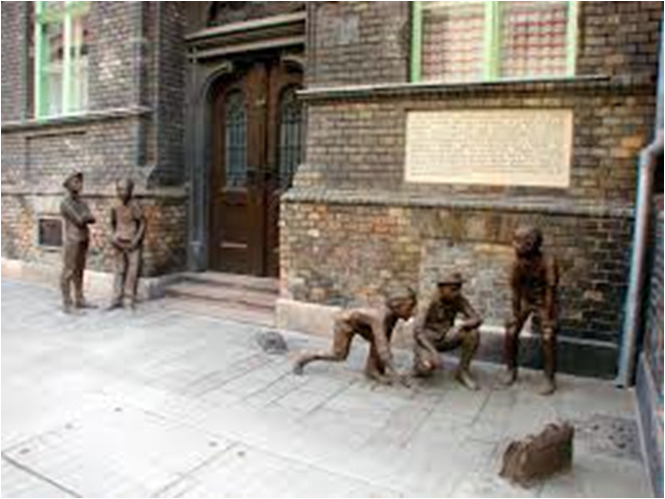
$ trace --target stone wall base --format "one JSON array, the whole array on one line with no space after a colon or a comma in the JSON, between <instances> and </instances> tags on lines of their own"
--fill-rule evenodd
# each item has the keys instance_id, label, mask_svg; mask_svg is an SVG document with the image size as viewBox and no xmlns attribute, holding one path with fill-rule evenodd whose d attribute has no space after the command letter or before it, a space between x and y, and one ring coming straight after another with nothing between
<instances>
[{"instance_id":1,"label":"stone wall base","mask_svg":"<svg viewBox=\"0 0 665 499\"><path fill-rule=\"evenodd\" d=\"M566 373L611 379L616 373L617 345L605 342L585 340L560 335L558 343L558 371ZM276 318L277 328L290 330L327 338L331 338L335 314L341 311L340 307L311 303L283 298L279 298L276 305ZM503 354L503 328L489 325L481 327L481 344L476 357L480 360L502 364ZM538 335L524 331L521 336L519 359L520 365L533 368L541 367L540 341ZM412 329L413 319L407 323L400 321L395 330L392 343L394 348L410 349L412 345Z\"/></svg>"},{"instance_id":2,"label":"stone wall base","mask_svg":"<svg viewBox=\"0 0 665 499\"><path fill-rule=\"evenodd\" d=\"M1 265L2 278L16 279L59 288L59 280L62 267L48 264L11 259L1 258ZM111 299L112 295L114 274L90 270L86 270L84 276L84 290L88 298L98 300ZM170 274L165 276L140 278L137 298L143 300L157 298L163 296L165 287L181 279L180 274Z\"/></svg>"},{"instance_id":3,"label":"stone wall base","mask_svg":"<svg viewBox=\"0 0 665 499\"><path fill-rule=\"evenodd\" d=\"M643 353L639 357L637 368L636 390L637 408L637 417L644 458L655 497L663 497L663 422L662 403L656 383L649 368L648 362Z\"/></svg>"}]
</instances>

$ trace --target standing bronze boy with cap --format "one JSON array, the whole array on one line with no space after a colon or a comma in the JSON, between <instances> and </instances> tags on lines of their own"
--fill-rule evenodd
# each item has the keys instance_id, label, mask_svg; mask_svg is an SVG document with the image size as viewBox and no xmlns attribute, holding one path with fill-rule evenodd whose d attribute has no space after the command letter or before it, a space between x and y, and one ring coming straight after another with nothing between
<instances>
[{"instance_id":1,"label":"standing bronze boy with cap","mask_svg":"<svg viewBox=\"0 0 665 499\"><path fill-rule=\"evenodd\" d=\"M441 365L440 352L449 351L461 347L461 356L455 376L460 383L471 390L477 390L478 386L469 370L471 361L480 343L479 327L483 321L461 293L463 279L459 273L454 272L439 279L436 294L430 303L425 314L419 316L414 327L414 357L413 375L422 377L430 375ZM465 319L455 326L455 319L459 313Z\"/></svg>"},{"instance_id":2,"label":"standing bronze boy with cap","mask_svg":"<svg viewBox=\"0 0 665 499\"><path fill-rule=\"evenodd\" d=\"M60 282L63 301L63 309L65 313L72 313L72 301L70 293L70 282L74 283L75 296L73 306L78 309L94 307L84 299L83 290L83 278L89 241L89 230L88 225L96 222L90 211L87 204L79 198L83 185L83 174L79 171L75 171L67 177L63 184L69 193L61 203L60 209L64 224L65 241L63 255L63 268Z\"/></svg>"}]
</instances>

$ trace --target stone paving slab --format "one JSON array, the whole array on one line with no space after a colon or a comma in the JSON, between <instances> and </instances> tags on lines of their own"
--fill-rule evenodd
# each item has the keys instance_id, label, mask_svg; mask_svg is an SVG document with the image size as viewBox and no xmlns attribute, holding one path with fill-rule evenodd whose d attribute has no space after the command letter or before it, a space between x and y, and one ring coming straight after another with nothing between
<instances>
[{"instance_id":1,"label":"stone paving slab","mask_svg":"<svg viewBox=\"0 0 665 499\"><path fill-rule=\"evenodd\" d=\"M259 326L185 313L163 301L143 302L135 312L92 310L72 319L56 312L60 302L55 290L2 280L2 497L137 496L197 497L240 496L461 496L487 497L564 496L650 496L644 465L630 452L611 447L630 438L610 440L605 429L594 430L595 421L626 422L626 435L634 421L633 393L603 381L559 375L559 392L546 399L535 394L541 374L524 369L517 385L506 390L496 386L498 366L477 363L474 368L482 387L478 392L468 392L451 378L455 360L445 358L446 371L428 380L413 382L411 387L376 385L361 375L368 346L357 340L346 363L312 363L301 377L291 374L291 363L298 350L328 348L327 340L284 331L289 350L286 355L267 355L255 342ZM509 484L496 476L508 441L540 430L545 423L569 418L586 429L576 440L573 471L526 490ZM411 352L395 351L396 363L405 370L410 366Z\"/></svg>"}]
</instances>

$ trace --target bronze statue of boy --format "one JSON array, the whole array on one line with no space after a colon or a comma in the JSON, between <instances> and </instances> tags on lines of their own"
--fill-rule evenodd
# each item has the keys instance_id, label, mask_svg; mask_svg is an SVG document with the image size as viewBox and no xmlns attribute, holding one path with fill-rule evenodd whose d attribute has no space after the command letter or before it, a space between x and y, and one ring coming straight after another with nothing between
<instances>
[{"instance_id":1,"label":"bronze statue of boy","mask_svg":"<svg viewBox=\"0 0 665 499\"><path fill-rule=\"evenodd\" d=\"M133 191L134 185L131 179L126 178L116 181L116 187L118 199L110 213L110 220L112 232L111 243L114 249L115 257L115 267L114 296L109 309L123 307L123 299L126 287L131 289L131 307L135 308L138 283L140 274L142 251L142 245L145 233L145 220L140 206L133 197Z\"/></svg>"},{"instance_id":2,"label":"bronze statue of boy","mask_svg":"<svg viewBox=\"0 0 665 499\"><path fill-rule=\"evenodd\" d=\"M68 314L73 313L72 304L75 309L90 308L94 307L85 300L83 292L83 281L87 252L89 244L89 230L88 225L95 223L95 219L92 215L88 206L80 197L83 186L83 174L79 171L75 171L66 178L63 185L69 193L61 203L60 208L64 223L63 269L61 274L60 283L63 302L63 311ZM73 305L70 293L70 286L73 281L75 296Z\"/></svg>"},{"instance_id":3,"label":"bronze statue of boy","mask_svg":"<svg viewBox=\"0 0 665 499\"><path fill-rule=\"evenodd\" d=\"M440 356L440 352L461 348L461 354L455 377L464 386L471 390L478 390L478 385L470 372L470 364L476 352L480 342L480 335L479 330L482 320L462 293L463 278L459 273L455 272L438 280L436 296L431 301L425 313L419 316L414 326L414 358L413 375L417 377L424 377L430 375L442 365ZM463 317L463 321L455 326L455 319L459 313Z\"/></svg>"},{"instance_id":4,"label":"bronze statue of boy","mask_svg":"<svg viewBox=\"0 0 665 499\"><path fill-rule=\"evenodd\" d=\"M556 390L555 376L556 366L556 339L558 322L557 303L557 295L559 278L558 265L554 258L543 254L541 247L543 238L540 230L529 225L517 229L512 239L516 257L512 265L510 279L512 294L512 315L506 325L504 351L507 370L504 377L504 384L511 385L517 380L517 360L519 335L525 323L530 316L534 317L536 327L541 329L542 339L543 370L545 377L544 383L539 392L543 395L549 395Z\"/></svg>"},{"instance_id":5,"label":"bronze statue of boy","mask_svg":"<svg viewBox=\"0 0 665 499\"><path fill-rule=\"evenodd\" d=\"M407 288L391 294L386 300L384 306L380 310L363 308L351 309L341 312L335 321L333 335L333 346L331 351L324 351L303 353L296 359L293 370L297 374L302 374L305 365L315 360L342 361L348 357L352 340L357 334L370 343L370 349L365 368L365 373L369 378L382 383L389 384L395 381L406 383L404 379L399 376L394 366L390 345L391 336L398 319L408 320L412 315L417 303L417 299L413 290Z\"/></svg>"}]
</instances>

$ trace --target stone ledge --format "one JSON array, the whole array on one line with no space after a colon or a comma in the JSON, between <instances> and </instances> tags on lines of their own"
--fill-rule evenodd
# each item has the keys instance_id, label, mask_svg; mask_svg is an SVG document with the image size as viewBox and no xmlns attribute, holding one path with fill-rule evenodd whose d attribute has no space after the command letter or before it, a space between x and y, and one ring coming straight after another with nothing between
<instances>
[{"instance_id":1,"label":"stone ledge","mask_svg":"<svg viewBox=\"0 0 665 499\"><path fill-rule=\"evenodd\" d=\"M167 198L187 198L188 194L187 187L160 187L152 189L146 189L139 185L136 185L134 191L134 197L138 199ZM33 196L38 197L65 196L64 188L60 187L46 190L37 191L31 190L29 186L24 184L11 184L3 183L1 190L2 196ZM113 185L103 189L87 188L83 191L82 198L116 198L117 194Z\"/></svg>"},{"instance_id":2,"label":"stone ledge","mask_svg":"<svg viewBox=\"0 0 665 499\"><path fill-rule=\"evenodd\" d=\"M621 203L600 203L574 199L566 199L550 197L499 197L490 195L478 196L451 194L436 196L429 196L390 191L357 191L322 188L294 187L281 197L284 203L317 203L370 206L372 205L385 206L416 207L449 208L469 210L494 211L499 210L508 212L543 213L555 215L571 215L575 216L632 218L634 214L632 205Z\"/></svg>"},{"instance_id":3,"label":"stone ledge","mask_svg":"<svg viewBox=\"0 0 665 499\"><path fill-rule=\"evenodd\" d=\"M100 110L92 110L84 113L40 119L32 119L21 121L6 122L1 125L1 133L18 132L33 130L45 130L65 126L69 126L84 125L95 122L141 116L151 113L152 108L144 106L134 106L132 107L115 108Z\"/></svg>"},{"instance_id":4,"label":"stone ledge","mask_svg":"<svg viewBox=\"0 0 665 499\"><path fill-rule=\"evenodd\" d=\"M61 270L60 266L50 265L5 258L0 259L1 265L2 278L7 278L41 284L58 289ZM91 299L100 300L110 300L112 295L114 274L90 270L86 270L84 276L84 290ZM165 287L181 279L181 274L172 274L164 276L140 278L138 292L138 298L144 300L158 298L163 296Z\"/></svg>"},{"instance_id":5,"label":"stone ledge","mask_svg":"<svg viewBox=\"0 0 665 499\"><path fill-rule=\"evenodd\" d=\"M614 91L641 87L648 88L654 87L653 79L650 74L621 76L597 75L584 75L565 77L503 79L499 81L482 81L458 83L432 82L422 82L414 83L398 82L382 84L348 85L325 87L311 87L297 92L298 97L305 102L400 97L422 97L431 95L458 94L476 95L486 93L550 92L556 91L597 90Z\"/></svg>"},{"instance_id":6,"label":"stone ledge","mask_svg":"<svg viewBox=\"0 0 665 499\"><path fill-rule=\"evenodd\" d=\"M558 341L558 368L560 372L584 376L612 379L616 373L617 346L613 343L581 339L560 335ZM276 324L278 328L322 337L331 338L335 316L342 308L299 301L281 297L276 303ZM477 356L478 360L501 363L503 358L503 327L495 325L489 325L481 327L481 343ZM520 339L520 365L535 368L540 368L540 341L538 335L524 331ZM395 348L412 349L412 320L408 324L400 320L394 332L392 344Z\"/></svg>"}]
</instances>

